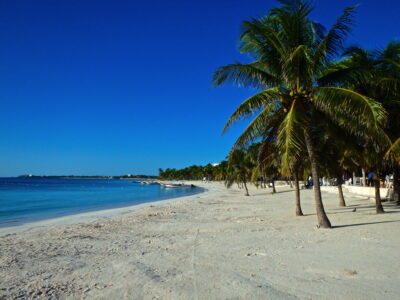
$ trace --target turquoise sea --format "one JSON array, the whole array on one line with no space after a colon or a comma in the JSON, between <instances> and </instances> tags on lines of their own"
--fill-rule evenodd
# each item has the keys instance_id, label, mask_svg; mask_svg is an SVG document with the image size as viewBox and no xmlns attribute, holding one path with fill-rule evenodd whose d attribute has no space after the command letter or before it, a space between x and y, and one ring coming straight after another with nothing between
<instances>
[{"instance_id":1,"label":"turquoise sea","mask_svg":"<svg viewBox=\"0 0 400 300\"><path fill-rule=\"evenodd\" d=\"M178 188L172 189L164 188L159 185L143 185L139 183L135 183L131 180L95 179L61 179L27 178L0 178L0 227L6 227L20 225L26 223L80 213L99 210L129 206L149 202L195 194L204 191L200 188Z\"/></svg>"}]
</instances>

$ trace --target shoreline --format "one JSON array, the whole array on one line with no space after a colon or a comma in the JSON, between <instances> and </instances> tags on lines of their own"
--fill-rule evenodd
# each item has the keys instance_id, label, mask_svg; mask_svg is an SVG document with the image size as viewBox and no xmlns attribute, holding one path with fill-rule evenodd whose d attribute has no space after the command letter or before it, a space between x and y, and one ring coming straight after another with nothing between
<instances>
[{"instance_id":1,"label":"shoreline","mask_svg":"<svg viewBox=\"0 0 400 300\"><path fill-rule=\"evenodd\" d=\"M190 200L198 194L206 193L208 190L202 187L196 186L202 190L194 194L174 197L148 202L146 202L128 206L96 210L62 216L24 223L19 225L3 227L0 227L0 237L5 235L28 231L29 230L34 228L45 227L60 225L68 225L78 223L82 223L94 221L104 218L122 215L122 214L129 213L141 208L155 206L160 206L178 203L178 200ZM187 199L181 199L183 198L189 198Z\"/></svg>"},{"instance_id":2,"label":"shoreline","mask_svg":"<svg viewBox=\"0 0 400 300\"><path fill-rule=\"evenodd\" d=\"M198 185L207 188L207 192L171 200L159 201L158 205L150 204L122 214L76 223L33 228L27 231L0 236L0 298L113 299L265 299L396 299L400 294L398 248L400 241L400 207L384 202L386 213L381 215L375 214L375 207L364 197L345 194L347 207L339 207L337 194L323 192L324 205L334 229L317 229L313 190L301 190L303 217L295 217L294 194L292 189L279 187L276 194L271 194L271 189L257 189L253 186L249 187L250 197L244 196L244 190L233 187L227 190L223 184L211 182Z\"/></svg>"}]
</instances>

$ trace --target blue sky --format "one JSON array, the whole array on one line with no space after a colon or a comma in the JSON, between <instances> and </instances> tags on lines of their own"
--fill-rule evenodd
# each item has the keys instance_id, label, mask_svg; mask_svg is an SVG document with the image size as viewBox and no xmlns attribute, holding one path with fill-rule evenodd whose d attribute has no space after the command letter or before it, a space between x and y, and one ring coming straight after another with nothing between
<instances>
[{"instance_id":1,"label":"blue sky","mask_svg":"<svg viewBox=\"0 0 400 300\"><path fill-rule=\"evenodd\" d=\"M131 173L157 174L158 168L183 167L193 164L204 164L223 160L244 124L235 127L222 137L221 130L226 120L237 105L254 91L227 86L218 88L212 87L210 82L213 71L219 66L248 59L237 52L237 42L241 20L261 16L278 2L272 0L254 1L225 0L221 1L164 1L158 0L138 1L26 0L12 1L0 0L0 128L0 176L13 176L26 173L39 174L90 174L111 175ZM400 2L376 0L316 0L313 18L329 26L346 6L362 3L358 10L357 25L347 43L369 47L383 47L389 39L399 38L400 21L398 17Z\"/></svg>"}]
</instances>

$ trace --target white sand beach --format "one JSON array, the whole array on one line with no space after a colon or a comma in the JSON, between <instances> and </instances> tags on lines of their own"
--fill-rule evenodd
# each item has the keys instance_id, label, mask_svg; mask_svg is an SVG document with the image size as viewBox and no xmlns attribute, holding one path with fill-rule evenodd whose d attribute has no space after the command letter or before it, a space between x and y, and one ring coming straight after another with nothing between
<instances>
[{"instance_id":1,"label":"white sand beach","mask_svg":"<svg viewBox=\"0 0 400 300\"><path fill-rule=\"evenodd\" d=\"M250 188L251 197L245 197L243 191L236 188L226 189L222 183L203 183L208 192L112 212L75 216L39 223L29 230L30 225L20 228L2 229L0 240L0 299L243 299L400 299L400 208L385 203L386 214L376 216L374 205L365 197L345 194L348 207L339 208L336 193L323 193L324 203L334 229L317 229L312 190L302 191L303 217L294 217L294 193L282 187L272 196L270 190Z\"/></svg>"}]
</instances>

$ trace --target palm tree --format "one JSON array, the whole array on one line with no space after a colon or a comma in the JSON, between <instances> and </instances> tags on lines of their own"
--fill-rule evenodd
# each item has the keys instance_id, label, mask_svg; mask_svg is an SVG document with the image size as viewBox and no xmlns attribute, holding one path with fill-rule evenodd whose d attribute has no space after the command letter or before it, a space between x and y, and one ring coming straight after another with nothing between
<instances>
[{"instance_id":1,"label":"palm tree","mask_svg":"<svg viewBox=\"0 0 400 300\"><path fill-rule=\"evenodd\" d=\"M345 199L343 193L342 184L344 183L343 176L346 171L357 171L360 167L359 163L361 160L360 155L363 151L363 147L360 146L360 138L344 130L328 120L325 120L325 122L321 122L320 135L318 151L323 154L327 158L320 162L321 172L326 176L330 178L335 178L337 183L339 199L339 206L345 207L346 205Z\"/></svg>"},{"instance_id":2,"label":"palm tree","mask_svg":"<svg viewBox=\"0 0 400 300\"><path fill-rule=\"evenodd\" d=\"M400 121L398 117L400 113L400 100L399 96L400 86L400 42L389 42L384 50L366 50L359 47L350 47L344 53L344 59L336 65L337 71L330 74L326 79L332 83L336 80L340 84L350 86L356 91L376 100L385 108L388 113L387 120L384 127L385 132L381 131L378 137L370 138L363 138L363 147L369 149L367 155L367 162L376 175L375 181L376 207L377 213L384 213L380 198L379 170L391 168L394 174L394 190L393 194L395 200L399 199L399 184L400 166L399 162L385 155L388 151L391 144L395 147L395 140L400 136ZM340 74L339 79L335 78L335 74Z\"/></svg>"},{"instance_id":3,"label":"palm tree","mask_svg":"<svg viewBox=\"0 0 400 300\"><path fill-rule=\"evenodd\" d=\"M245 196L249 196L247 184L251 177L252 172L254 165L245 151L238 149L234 149L236 150L232 150L229 156L227 172L225 183L228 188L232 186L236 182L239 186L239 184L243 184L246 192Z\"/></svg>"},{"instance_id":4,"label":"palm tree","mask_svg":"<svg viewBox=\"0 0 400 300\"><path fill-rule=\"evenodd\" d=\"M293 165L292 172L295 183L295 212L296 216L302 216L304 215L302 211L301 204L300 192L299 175L303 171L304 173L304 167L305 163L299 160Z\"/></svg>"},{"instance_id":5,"label":"palm tree","mask_svg":"<svg viewBox=\"0 0 400 300\"><path fill-rule=\"evenodd\" d=\"M213 168L213 179L216 180L225 180L227 175L228 162L224 160L225 161L222 161L217 165Z\"/></svg>"},{"instance_id":6,"label":"palm tree","mask_svg":"<svg viewBox=\"0 0 400 300\"><path fill-rule=\"evenodd\" d=\"M280 157L276 149L275 143L270 140L266 139L260 143L258 148L257 163L258 164L257 168L259 173L263 175L263 177L270 181L272 185L272 193L276 194L275 181L280 175L279 168L281 163L280 161Z\"/></svg>"},{"instance_id":7,"label":"palm tree","mask_svg":"<svg viewBox=\"0 0 400 300\"><path fill-rule=\"evenodd\" d=\"M298 0L280 0L281 6L271 10L265 17L243 22L243 31L240 38L240 52L249 54L255 61L247 64L233 64L221 67L214 73L213 84L219 85L229 82L242 86L255 87L261 91L243 102L232 115L225 126L225 131L233 123L245 117L257 115L239 138L234 148L276 130L276 145L281 156L283 173L290 173L292 162L300 159L304 149L307 149L314 185L314 196L319 227L330 228L331 224L325 213L319 184L318 161L314 138L318 131L317 125L314 121L316 115L323 114L345 128L370 128L376 127L384 118L383 109L378 103L350 89L333 86L324 86L317 84L326 74L329 65L342 49L344 41L350 31L355 7L346 8L330 30L326 31L323 26L309 18L312 7L308 1Z\"/></svg>"},{"instance_id":8,"label":"palm tree","mask_svg":"<svg viewBox=\"0 0 400 300\"><path fill-rule=\"evenodd\" d=\"M385 156L386 158L390 159L398 166L400 163L400 138L393 143L387 152ZM394 167L393 172L394 170L393 179L393 201L396 201L397 205L400 205L400 199L399 195L400 189L400 168L396 167Z\"/></svg>"}]
</instances>

